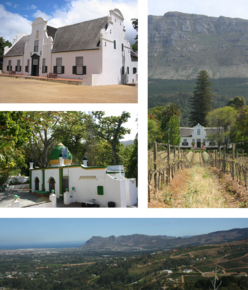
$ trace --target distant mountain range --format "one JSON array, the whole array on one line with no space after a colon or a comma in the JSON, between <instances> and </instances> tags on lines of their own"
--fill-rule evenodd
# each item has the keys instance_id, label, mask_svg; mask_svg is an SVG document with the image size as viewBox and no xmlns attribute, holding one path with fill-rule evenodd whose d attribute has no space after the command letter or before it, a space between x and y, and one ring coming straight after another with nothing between
<instances>
[{"instance_id":1,"label":"distant mountain range","mask_svg":"<svg viewBox=\"0 0 248 290\"><path fill-rule=\"evenodd\" d=\"M243 229L234 229L226 231L219 231L207 234L187 237L172 237L164 235L154 236L145 235L137 234L124 236L114 237L116 236L105 237L95 236L88 240L81 248L87 250L100 250L104 249L106 250L110 250L114 248L141 248L145 249L160 248L175 248L181 246L192 245L196 245L218 243L227 242L232 241L238 239L243 239L248 238L248 228Z\"/></svg>"},{"instance_id":2,"label":"distant mountain range","mask_svg":"<svg viewBox=\"0 0 248 290\"><path fill-rule=\"evenodd\" d=\"M248 77L248 20L224 17L210 17L203 15L181 13L179 12L168 12L161 16L148 15L148 38L149 78L174 79L195 79L200 70L206 70L209 74L211 78L241 78Z\"/></svg>"},{"instance_id":3,"label":"distant mountain range","mask_svg":"<svg viewBox=\"0 0 248 290\"><path fill-rule=\"evenodd\" d=\"M134 140L128 140L126 141L121 141L119 142L125 145L123 146L126 146L132 144L133 144Z\"/></svg>"}]
</instances>

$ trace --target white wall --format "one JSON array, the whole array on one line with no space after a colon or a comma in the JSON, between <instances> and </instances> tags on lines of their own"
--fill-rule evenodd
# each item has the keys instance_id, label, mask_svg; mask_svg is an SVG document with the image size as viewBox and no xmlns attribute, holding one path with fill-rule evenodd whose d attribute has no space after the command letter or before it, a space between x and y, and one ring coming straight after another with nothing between
<instances>
[{"instance_id":1,"label":"white wall","mask_svg":"<svg viewBox=\"0 0 248 290\"><path fill-rule=\"evenodd\" d=\"M132 206L137 203L137 194L136 179L132 178L134 179L126 179L126 190L127 202L127 206Z\"/></svg>"},{"instance_id":2,"label":"white wall","mask_svg":"<svg viewBox=\"0 0 248 290\"><path fill-rule=\"evenodd\" d=\"M42 171L40 170L32 170L32 192L34 192L35 188L35 178L38 177L39 179L39 191L42 190Z\"/></svg>"},{"instance_id":3,"label":"white wall","mask_svg":"<svg viewBox=\"0 0 248 290\"><path fill-rule=\"evenodd\" d=\"M26 42L25 47L24 59L23 74L30 76L32 72L32 60L31 56L35 53L39 55L40 56L39 63L39 76L47 76L47 74L46 73L42 74L42 59L45 58L46 60L47 71L48 73L51 69L51 50L53 46L53 41L52 37L48 37L46 29L47 29L47 21L40 17L39 17L33 21L32 26L32 31L28 42ZM34 52L34 44L35 40L39 40L39 45L38 52ZM25 73L25 66L27 66L27 59L30 59L29 68L29 72ZM38 36L38 38L36 38L37 34L36 36L37 31L39 31Z\"/></svg>"},{"instance_id":4,"label":"white wall","mask_svg":"<svg viewBox=\"0 0 248 290\"><path fill-rule=\"evenodd\" d=\"M62 66L64 66L64 74L58 74L59 79L60 78L81 79L83 79L88 77L92 74L101 74L102 70L102 57L100 49L98 50L91 50L81 51L69 52L53 53L52 56L52 64L51 68L49 72L53 72L53 66L56 66L56 58L62 58ZM76 57L83 57L83 66L86 66L86 75L77 75L73 74L73 68L76 64Z\"/></svg>"},{"instance_id":5,"label":"white wall","mask_svg":"<svg viewBox=\"0 0 248 290\"><path fill-rule=\"evenodd\" d=\"M49 191L49 180L52 176L54 178L55 182L55 194L58 199L60 194L60 190L59 173L59 169L47 169L43 171L45 172L45 176L44 178L46 180L44 181L45 185L44 184L45 188L45 191Z\"/></svg>"},{"instance_id":6,"label":"white wall","mask_svg":"<svg viewBox=\"0 0 248 290\"><path fill-rule=\"evenodd\" d=\"M17 66L17 60L20 60L21 70L21 72L16 72L17 76L19 74L23 74L23 63L24 63L23 61L24 57L22 56L15 56L11 57L4 57L3 59L3 63L2 72L5 73L9 73L9 71L7 71L8 61L11 60L12 71L15 71L15 67Z\"/></svg>"},{"instance_id":7,"label":"white wall","mask_svg":"<svg viewBox=\"0 0 248 290\"><path fill-rule=\"evenodd\" d=\"M91 201L96 198L96 203L98 203L102 206L106 206L105 183L106 169L85 169L81 167L70 167L69 170L69 192L72 192L74 196L74 200L78 202ZM104 195L97 195L97 186L104 186ZM68 177L68 168L64 167L63 170L63 175ZM75 191L76 192L72 191L72 187L75 187ZM80 177L84 177L84 179L80 179Z\"/></svg>"}]
</instances>

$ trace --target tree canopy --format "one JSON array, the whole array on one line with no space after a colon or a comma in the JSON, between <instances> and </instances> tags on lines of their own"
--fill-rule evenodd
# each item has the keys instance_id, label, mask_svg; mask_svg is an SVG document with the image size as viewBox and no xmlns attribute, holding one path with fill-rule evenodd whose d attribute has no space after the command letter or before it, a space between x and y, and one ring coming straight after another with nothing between
<instances>
[{"instance_id":1,"label":"tree canopy","mask_svg":"<svg viewBox=\"0 0 248 290\"><path fill-rule=\"evenodd\" d=\"M9 40L4 40L4 38L2 37L0 37L0 70L2 70L3 56L4 51L4 47L9 46L7 47L11 47L12 46L11 42L7 41Z\"/></svg>"}]
</instances>

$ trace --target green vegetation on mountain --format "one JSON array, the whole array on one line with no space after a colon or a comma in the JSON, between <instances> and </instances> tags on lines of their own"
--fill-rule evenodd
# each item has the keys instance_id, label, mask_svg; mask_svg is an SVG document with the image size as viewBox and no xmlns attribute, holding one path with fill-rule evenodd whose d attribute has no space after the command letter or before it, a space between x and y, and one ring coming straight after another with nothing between
<instances>
[{"instance_id":1,"label":"green vegetation on mountain","mask_svg":"<svg viewBox=\"0 0 248 290\"><path fill-rule=\"evenodd\" d=\"M190 99L193 95L194 88L196 84L194 80L163 80L159 79L153 80L149 79L148 94L148 102L149 114L152 114L151 108L158 108L166 105L172 103L179 105L182 115L181 122L181 126L189 126L189 115L191 108L190 103ZM214 94L213 97L213 101L212 105L213 109L220 108L226 106L231 99L242 95L248 104L248 79L232 79L210 79L212 85L211 86Z\"/></svg>"}]
</instances>

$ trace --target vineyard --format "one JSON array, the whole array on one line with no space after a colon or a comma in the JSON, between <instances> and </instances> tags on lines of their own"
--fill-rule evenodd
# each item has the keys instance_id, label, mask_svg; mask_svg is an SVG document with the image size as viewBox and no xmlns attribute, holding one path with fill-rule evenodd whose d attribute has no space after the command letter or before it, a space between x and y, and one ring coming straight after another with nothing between
<instances>
[{"instance_id":1,"label":"vineyard","mask_svg":"<svg viewBox=\"0 0 248 290\"><path fill-rule=\"evenodd\" d=\"M149 207L184 207L188 208L201 207L221 208L226 207L248 207L248 185L247 181L248 165L248 157L242 152L238 154L234 145L231 153L226 151L225 145L221 150L213 150L209 153L203 150L191 150L193 151L181 150L176 146L161 144L155 142L153 150L148 152L148 199Z\"/></svg>"}]
</instances>

